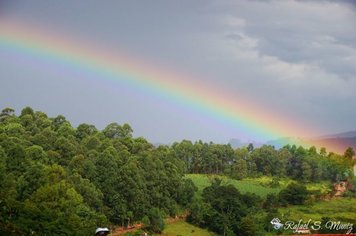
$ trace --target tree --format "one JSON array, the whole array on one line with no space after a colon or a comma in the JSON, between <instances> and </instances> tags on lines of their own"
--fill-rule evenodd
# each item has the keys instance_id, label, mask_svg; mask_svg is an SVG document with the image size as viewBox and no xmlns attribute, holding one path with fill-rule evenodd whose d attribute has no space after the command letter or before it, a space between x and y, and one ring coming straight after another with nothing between
<instances>
[{"instance_id":1,"label":"tree","mask_svg":"<svg viewBox=\"0 0 356 236\"><path fill-rule=\"evenodd\" d=\"M155 233L162 233L164 229L165 225L164 220L164 214L157 208L151 208L148 213L147 215L147 219L145 216L145 224L147 228Z\"/></svg>"},{"instance_id":2,"label":"tree","mask_svg":"<svg viewBox=\"0 0 356 236\"><path fill-rule=\"evenodd\" d=\"M242 197L238 190L232 185L222 186L220 180L215 180L212 185L204 189L202 194L204 201L208 203L211 207L206 217L207 224L210 229L216 232L226 235L228 232L238 234L238 224L241 218L246 215L246 208L244 208Z\"/></svg>"},{"instance_id":3,"label":"tree","mask_svg":"<svg viewBox=\"0 0 356 236\"><path fill-rule=\"evenodd\" d=\"M69 138L71 136L73 136L74 138L75 132L75 131L72 126L71 126L69 122L65 122L63 123L58 127L57 128L57 133L61 136Z\"/></svg>"},{"instance_id":4,"label":"tree","mask_svg":"<svg viewBox=\"0 0 356 236\"><path fill-rule=\"evenodd\" d=\"M43 129L51 127L52 122L44 112L36 111L34 115L34 120L35 124L38 129L43 130Z\"/></svg>"},{"instance_id":5,"label":"tree","mask_svg":"<svg viewBox=\"0 0 356 236\"><path fill-rule=\"evenodd\" d=\"M90 235L97 224L98 223L103 220L103 216L99 214L96 214L92 211L83 203L83 199L81 195L77 193L73 187L65 181L61 181L51 185L45 185L41 187L35 192L31 196L29 200L25 202L24 209L24 213L26 228L39 235L53 234L64 235L72 234L79 235Z\"/></svg>"},{"instance_id":6,"label":"tree","mask_svg":"<svg viewBox=\"0 0 356 236\"><path fill-rule=\"evenodd\" d=\"M122 127L118 123L114 122L115 123L111 123L107 126L105 128L103 131L103 134L107 137L111 139L116 138L131 138L133 130L132 129L129 125L125 123Z\"/></svg>"},{"instance_id":7,"label":"tree","mask_svg":"<svg viewBox=\"0 0 356 236\"><path fill-rule=\"evenodd\" d=\"M189 172L195 173L198 171L196 167L197 167L198 163L196 163L197 159L196 161L195 153L196 149L192 142L187 140L183 140L182 142L178 143L174 143L172 146L172 148L176 157L181 160L184 161L186 171Z\"/></svg>"},{"instance_id":8,"label":"tree","mask_svg":"<svg viewBox=\"0 0 356 236\"><path fill-rule=\"evenodd\" d=\"M262 204L262 199L257 194L248 192L245 194L241 195L241 199L244 205L250 209L255 208L260 208L260 207Z\"/></svg>"},{"instance_id":9,"label":"tree","mask_svg":"<svg viewBox=\"0 0 356 236\"><path fill-rule=\"evenodd\" d=\"M242 218L239 224L239 229L240 235L249 236L255 236L257 235L259 230L255 222L255 219L249 216Z\"/></svg>"},{"instance_id":10,"label":"tree","mask_svg":"<svg viewBox=\"0 0 356 236\"><path fill-rule=\"evenodd\" d=\"M133 130L129 124L125 123L121 128L120 126L120 137L123 138L132 138L132 134Z\"/></svg>"},{"instance_id":11,"label":"tree","mask_svg":"<svg viewBox=\"0 0 356 236\"><path fill-rule=\"evenodd\" d=\"M181 181L178 191L177 190L178 194L177 199L176 199L178 203L184 206L186 206L190 203L193 198L196 191L198 190L191 179L183 179L185 180Z\"/></svg>"},{"instance_id":12,"label":"tree","mask_svg":"<svg viewBox=\"0 0 356 236\"><path fill-rule=\"evenodd\" d=\"M34 131L36 127L34 123L34 120L33 115L25 114L27 115L24 115L20 117L21 123L21 125L28 131L34 132L32 131Z\"/></svg>"},{"instance_id":13,"label":"tree","mask_svg":"<svg viewBox=\"0 0 356 236\"><path fill-rule=\"evenodd\" d=\"M70 140L66 138L61 136L55 142L53 146L54 146L55 150L56 151L61 155L60 160L55 160L62 165L68 165L68 164L73 156L74 156L76 152L76 148L75 144L70 141Z\"/></svg>"},{"instance_id":14,"label":"tree","mask_svg":"<svg viewBox=\"0 0 356 236\"><path fill-rule=\"evenodd\" d=\"M308 151L308 153L313 155L317 154L317 151L315 146L311 146Z\"/></svg>"},{"instance_id":15,"label":"tree","mask_svg":"<svg viewBox=\"0 0 356 236\"><path fill-rule=\"evenodd\" d=\"M312 169L310 165L307 161L302 161L301 169L302 173L301 177L302 181L307 182L311 180L312 176L313 172L312 174Z\"/></svg>"},{"instance_id":16,"label":"tree","mask_svg":"<svg viewBox=\"0 0 356 236\"><path fill-rule=\"evenodd\" d=\"M253 143L249 143L247 148L248 152L252 152L254 150L254 146Z\"/></svg>"},{"instance_id":17,"label":"tree","mask_svg":"<svg viewBox=\"0 0 356 236\"><path fill-rule=\"evenodd\" d=\"M88 158L87 159L84 155L80 154L81 155L77 155L74 157L72 159L69 163L69 169L73 174L73 175L77 173L82 177L90 180L94 180L96 175L96 168L94 162Z\"/></svg>"},{"instance_id":18,"label":"tree","mask_svg":"<svg viewBox=\"0 0 356 236\"><path fill-rule=\"evenodd\" d=\"M142 152L148 151L153 148L152 144L150 144L147 140L142 137L141 137L133 139L129 138L127 139L131 139L133 141L132 144L131 153L134 154L138 154Z\"/></svg>"},{"instance_id":19,"label":"tree","mask_svg":"<svg viewBox=\"0 0 356 236\"><path fill-rule=\"evenodd\" d=\"M206 222L206 216L207 216L210 209L210 205L204 202L199 198L193 198L193 199L190 205L189 206L190 212L187 218L187 221L195 225L197 225L201 227L206 227L208 226L208 222Z\"/></svg>"},{"instance_id":20,"label":"tree","mask_svg":"<svg viewBox=\"0 0 356 236\"><path fill-rule=\"evenodd\" d=\"M25 156L25 151L22 145L11 143L11 145L8 149L6 155L7 153L7 158L6 162L7 166L7 169L12 172L16 175L20 175L25 170L27 162L26 163Z\"/></svg>"},{"instance_id":21,"label":"tree","mask_svg":"<svg viewBox=\"0 0 356 236\"><path fill-rule=\"evenodd\" d=\"M32 161L36 161L44 163L47 163L48 161L47 156L42 147L37 145L33 145L25 149L26 157L27 158Z\"/></svg>"},{"instance_id":22,"label":"tree","mask_svg":"<svg viewBox=\"0 0 356 236\"><path fill-rule=\"evenodd\" d=\"M79 174L75 174L69 177L71 183L74 187L77 192L83 197L83 201L91 208L95 210L100 212L102 210L103 206L103 201L102 203L103 196L102 192L89 180L81 177Z\"/></svg>"},{"instance_id":23,"label":"tree","mask_svg":"<svg viewBox=\"0 0 356 236\"><path fill-rule=\"evenodd\" d=\"M246 161L242 159L238 159L235 164L232 165L231 169L232 169L230 174L232 178L238 179L239 180L244 178L247 177L248 173L248 169Z\"/></svg>"},{"instance_id":24,"label":"tree","mask_svg":"<svg viewBox=\"0 0 356 236\"><path fill-rule=\"evenodd\" d=\"M278 154L274 147L268 145L264 145L261 147L256 149L252 152L251 156L255 163L257 168L257 171L265 175L276 175L277 173L277 169L283 168L283 166L279 167L279 166L283 164L279 164L280 160L278 157Z\"/></svg>"},{"instance_id":25,"label":"tree","mask_svg":"<svg viewBox=\"0 0 356 236\"><path fill-rule=\"evenodd\" d=\"M2 122L6 120L8 118L15 115L15 110L11 108L7 107L8 108L5 108L1 111L0 116L0 122Z\"/></svg>"},{"instance_id":26,"label":"tree","mask_svg":"<svg viewBox=\"0 0 356 236\"><path fill-rule=\"evenodd\" d=\"M88 149L89 150L95 150L99 149L99 148L101 144L101 143L100 139L96 136L89 136L85 138L84 138L82 142L84 147Z\"/></svg>"},{"instance_id":27,"label":"tree","mask_svg":"<svg viewBox=\"0 0 356 236\"><path fill-rule=\"evenodd\" d=\"M81 124L77 127L75 136L76 136L77 139L82 140L86 137L90 136L94 134L98 131L94 125L91 125L83 123L84 124Z\"/></svg>"},{"instance_id":28,"label":"tree","mask_svg":"<svg viewBox=\"0 0 356 236\"><path fill-rule=\"evenodd\" d=\"M48 127L42 130L39 130L32 136L33 144L40 146L45 150L49 150L53 149L53 146L57 139L56 134L50 127Z\"/></svg>"},{"instance_id":29,"label":"tree","mask_svg":"<svg viewBox=\"0 0 356 236\"><path fill-rule=\"evenodd\" d=\"M53 119L52 124L53 129L57 131L61 125L67 122L66 118L62 115L59 115Z\"/></svg>"},{"instance_id":30,"label":"tree","mask_svg":"<svg viewBox=\"0 0 356 236\"><path fill-rule=\"evenodd\" d=\"M264 203L263 202L263 206L264 208L269 210L270 209L276 208L279 204L278 197L274 194L268 194L266 197L266 199Z\"/></svg>"},{"instance_id":31,"label":"tree","mask_svg":"<svg viewBox=\"0 0 356 236\"><path fill-rule=\"evenodd\" d=\"M24 200L29 198L32 194L34 192L39 188L46 183L45 172L45 167L43 164L39 163L35 163L28 166L26 171L19 177L17 185L18 197L21 201L25 201Z\"/></svg>"},{"instance_id":32,"label":"tree","mask_svg":"<svg viewBox=\"0 0 356 236\"><path fill-rule=\"evenodd\" d=\"M121 222L125 222L129 225L132 220L138 220L142 218L147 208L148 203L147 198L145 195L146 189L146 185L142 171L139 167L136 160L132 160L127 163L121 167L118 173L117 186L121 198L127 209L127 213L129 210L132 214L126 214L121 216Z\"/></svg>"},{"instance_id":33,"label":"tree","mask_svg":"<svg viewBox=\"0 0 356 236\"><path fill-rule=\"evenodd\" d=\"M15 137L22 138L25 132L25 130L21 124L16 122L11 122L4 126L4 131L7 135L11 137Z\"/></svg>"},{"instance_id":34,"label":"tree","mask_svg":"<svg viewBox=\"0 0 356 236\"><path fill-rule=\"evenodd\" d=\"M34 116L34 110L30 107L26 107L22 109L20 117L23 116L27 115Z\"/></svg>"},{"instance_id":35,"label":"tree","mask_svg":"<svg viewBox=\"0 0 356 236\"><path fill-rule=\"evenodd\" d=\"M279 201L284 205L290 204L295 205L302 205L308 198L309 193L305 186L301 184L293 183L291 183L284 189L279 193Z\"/></svg>"},{"instance_id":36,"label":"tree","mask_svg":"<svg viewBox=\"0 0 356 236\"><path fill-rule=\"evenodd\" d=\"M355 152L353 148L352 147L348 147L344 153L344 157L350 160L353 160L351 159L355 156Z\"/></svg>"}]
</instances>

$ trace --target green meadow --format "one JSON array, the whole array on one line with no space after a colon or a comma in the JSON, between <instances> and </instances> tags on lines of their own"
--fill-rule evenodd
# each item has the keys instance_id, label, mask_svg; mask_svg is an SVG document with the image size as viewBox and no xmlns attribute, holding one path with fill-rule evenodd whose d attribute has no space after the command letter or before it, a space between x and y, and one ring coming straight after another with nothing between
<instances>
[{"instance_id":1,"label":"green meadow","mask_svg":"<svg viewBox=\"0 0 356 236\"><path fill-rule=\"evenodd\" d=\"M160 234L154 234L152 235L161 236L216 236L216 234L205 229L200 228L191 224L190 224L183 220L177 220L179 221L171 222L166 222L166 225L164 231ZM124 236L128 236L139 235L139 233L144 231L139 230L124 234Z\"/></svg>"},{"instance_id":2,"label":"green meadow","mask_svg":"<svg viewBox=\"0 0 356 236\"><path fill-rule=\"evenodd\" d=\"M356 223L356 198L338 198L336 199L328 200L317 202L313 204L309 205L293 206L285 208L279 208L279 212L285 219L292 220L297 220L301 219L306 220L311 219L315 221L319 220L323 217L328 217L333 220L339 220L343 222L351 222Z\"/></svg>"},{"instance_id":3,"label":"green meadow","mask_svg":"<svg viewBox=\"0 0 356 236\"><path fill-rule=\"evenodd\" d=\"M246 192L254 193L264 198L267 194L272 193L276 194L282 189L279 187L275 188L267 187L263 186L260 181L261 180L256 179L252 179L236 180L229 178L225 176L214 175L194 174L187 174L186 177L187 178L191 179L198 189L198 195L200 196L204 188L208 187L211 183L211 182L214 178L218 178L222 179L222 183L228 185L226 184L231 184L237 188L241 193L248 193Z\"/></svg>"},{"instance_id":4,"label":"green meadow","mask_svg":"<svg viewBox=\"0 0 356 236\"><path fill-rule=\"evenodd\" d=\"M182 220L176 222L167 224L165 230L164 230L162 235L165 236L212 236L216 235L214 233L210 232L207 230L197 227L186 222Z\"/></svg>"},{"instance_id":5,"label":"green meadow","mask_svg":"<svg viewBox=\"0 0 356 236\"><path fill-rule=\"evenodd\" d=\"M204 188L208 187L211 183L214 178L218 178L222 179L222 183L228 185L226 184L231 184L237 188L243 194L248 192L250 193L254 193L261 197L266 197L269 193L277 194L290 183L294 180L284 178L279 180L279 187L271 187L270 184L273 178L266 176L255 178L247 178L242 180L238 180L232 179L228 177L219 175L191 174L187 174L185 177L192 180L195 185L197 186L198 190L198 196L200 196ZM316 191L318 190L322 193L326 193L331 191L331 187L330 183L326 182L322 182L320 183L310 183L306 184L307 189L312 191Z\"/></svg>"}]
</instances>

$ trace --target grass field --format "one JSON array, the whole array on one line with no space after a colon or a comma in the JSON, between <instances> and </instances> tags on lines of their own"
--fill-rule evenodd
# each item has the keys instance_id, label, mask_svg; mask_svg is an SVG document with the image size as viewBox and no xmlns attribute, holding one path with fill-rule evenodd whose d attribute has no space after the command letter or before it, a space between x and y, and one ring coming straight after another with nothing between
<instances>
[{"instance_id":1,"label":"grass field","mask_svg":"<svg viewBox=\"0 0 356 236\"><path fill-rule=\"evenodd\" d=\"M356 198L337 198L339 199L334 199L326 201L317 202L311 205L296 206L285 208L280 208L279 211L286 219L293 220L297 220L302 219L306 220L310 219L315 220L319 220L323 217L328 217L334 220L339 220L345 222L351 222L356 223Z\"/></svg>"},{"instance_id":2,"label":"grass field","mask_svg":"<svg viewBox=\"0 0 356 236\"><path fill-rule=\"evenodd\" d=\"M180 221L168 224L166 226L165 230L164 230L162 235L165 236L210 236L214 236L215 234L204 229L197 227L186 222L182 220Z\"/></svg>"},{"instance_id":3,"label":"grass field","mask_svg":"<svg viewBox=\"0 0 356 236\"><path fill-rule=\"evenodd\" d=\"M203 229L188 223L182 219L177 221L171 222L166 222L166 225L164 231L160 234L153 234L156 236L216 236L216 234L205 229ZM136 233L141 232L136 230L122 235L124 236L139 235Z\"/></svg>"},{"instance_id":4,"label":"grass field","mask_svg":"<svg viewBox=\"0 0 356 236\"><path fill-rule=\"evenodd\" d=\"M222 179L224 184L231 184L235 186L241 193L248 193L246 192L254 193L264 198L269 193L277 194L290 183L294 180L286 179L282 179L278 182L281 184L277 187L273 188L267 185L272 181L272 178L265 176L258 178L245 179L241 180L236 180L229 178L225 176L212 175L196 174L187 174L185 177L191 179L198 188L198 195L201 195L203 189L209 186L213 178L217 177ZM330 189L329 183L324 182L322 183L314 183L306 184L308 190L319 190L323 193L327 193Z\"/></svg>"},{"instance_id":5,"label":"grass field","mask_svg":"<svg viewBox=\"0 0 356 236\"><path fill-rule=\"evenodd\" d=\"M223 180L223 184L231 184L235 186L241 193L251 192L263 197L270 193L273 193L278 194L281 189L280 187L274 188L262 186L261 183L254 179L237 180L231 179L225 176L210 175L196 174L187 174L186 177L187 178L191 179L198 188L198 195L201 195L203 189L209 186L213 178L218 177L222 179Z\"/></svg>"}]
</instances>

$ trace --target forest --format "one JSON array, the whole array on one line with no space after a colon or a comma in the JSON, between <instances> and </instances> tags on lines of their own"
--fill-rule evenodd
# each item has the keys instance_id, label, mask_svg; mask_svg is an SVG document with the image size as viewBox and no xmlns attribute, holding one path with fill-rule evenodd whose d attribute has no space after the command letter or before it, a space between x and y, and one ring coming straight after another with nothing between
<instances>
[{"instance_id":1,"label":"forest","mask_svg":"<svg viewBox=\"0 0 356 236\"><path fill-rule=\"evenodd\" d=\"M143 137L133 137L133 130L129 124L110 123L102 130L97 129L94 125L83 123L75 127L62 115L48 117L46 113L26 107L17 115L12 108L4 108L0 115L0 235L93 235L97 227L118 226L127 227L140 221L143 225L142 229L150 233L161 233L165 228L165 218L187 213L186 220L190 223L220 235L264 235L272 230L268 221L278 214L278 208L308 204L312 201L321 201L326 195L320 191L307 189L306 184L325 182L332 184L342 180L354 183L353 170L355 151L350 147L341 155L313 147L307 148L288 145L280 149L265 145L257 148L251 144L246 147L234 149L228 144L219 144L185 140L168 145L154 145ZM243 193L232 184L226 184L221 180L221 175L235 180L254 179L266 176L271 178L270 187L279 186L281 181L286 178L291 181L280 192L262 197L254 193ZM188 178L189 174L207 175L212 177L207 187L198 192L198 188L192 179ZM355 198L355 187L350 185L345 195ZM259 220L254 220L256 215L262 216Z\"/></svg>"}]
</instances>

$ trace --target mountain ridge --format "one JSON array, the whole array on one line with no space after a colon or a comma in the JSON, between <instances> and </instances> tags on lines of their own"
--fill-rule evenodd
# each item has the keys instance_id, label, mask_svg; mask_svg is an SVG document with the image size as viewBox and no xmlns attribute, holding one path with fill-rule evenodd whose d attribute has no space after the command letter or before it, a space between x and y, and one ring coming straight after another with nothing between
<instances>
[{"instance_id":1,"label":"mountain ridge","mask_svg":"<svg viewBox=\"0 0 356 236\"><path fill-rule=\"evenodd\" d=\"M260 143L252 141L247 143L248 142L243 142L237 139L230 139L229 144L234 148L239 148L243 146L247 146L250 142L256 147L264 145L271 145L278 149L288 144L294 144L298 146L300 145L305 146L302 144L309 143L311 147L312 145L318 148L325 147L329 151L340 153L342 154L348 147L352 147L356 151L356 131L347 131L343 132L334 134L323 135L316 137L308 138L304 138L286 137L273 140L266 141L265 143Z\"/></svg>"}]
</instances>

